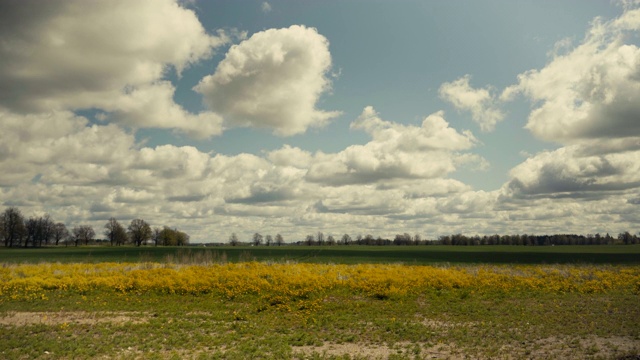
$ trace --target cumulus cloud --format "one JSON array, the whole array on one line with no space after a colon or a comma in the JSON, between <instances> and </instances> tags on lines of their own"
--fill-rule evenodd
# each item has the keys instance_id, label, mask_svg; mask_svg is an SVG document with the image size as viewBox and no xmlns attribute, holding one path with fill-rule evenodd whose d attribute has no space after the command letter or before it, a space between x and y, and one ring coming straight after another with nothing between
<instances>
[{"instance_id":1,"label":"cumulus cloud","mask_svg":"<svg viewBox=\"0 0 640 360\"><path fill-rule=\"evenodd\" d=\"M455 170L457 158L464 155L455 152L473 147L477 141L470 132L460 133L450 127L443 117L443 111L433 114L425 118L421 127L403 125L380 119L376 111L371 107L366 107L361 114L351 125L351 129L364 129L373 139L365 145L353 145L338 153L332 154L317 153L307 175L309 181L339 186L340 185L363 183L374 183L385 180L402 179L419 179L443 177Z\"/></svg>"},{"instance_id":2,"label":"cumulus cloud","mask_svg":"<svg viewBox=\"0 0 640 360\"><path fill-rule=\"evenodd\" d=\"M170 66L179 73L192 64L211 55L214 48L229 41L224 34L208 35L193 11L183 8L174 0L156 0L130 1L120 0L98 1L32 1L4 1L0 6L0 33L4 34L0 46L0 107L19 113L30 113L95 108L113 112L112 117L132 127L171 127L208 136L220 133L220 120L209 114L202 116L189 114L172 100L173 86L161 80Z\"/></svg>"},{"instance_id":3,"label":"cumulus cloud","mask_svg":"<svg viewBox=\"0 0 640 360\"><path fill-rule=\"evenodd\" d=\"M477 141L473 134L469 131L458 132L454 129L449 127L448 123L444 118L444 111L439 111L426 117L423 121L421 127L409 126L382 120L373 107L367 106L356 120L349 126L353 129L361 129L367 132L375 142L385 143L387 147L400 149L406 152L435 151L433 150L466 150L476 145Z\"/></svg>"},{"instance_id":4,"label":"cumulus cloud","mask_svg":"<svg viewBox=\"0 0 640 360\"><path fill-rule=\"evenodd\" d=\"M7 185L18 184L39 175L39 181L54 183L58 180L76 182L90 175L95 182L101 175L106 175L104 165L119 162L134 143L133 137L114 125L102 126L88 126L88 120L68 112L53 112L44 114L21 115L0 112L0 183ZM76 173L87 170L87 176ZM42 167L47 168L46 172L40 172Z\"/></svg>"},{"instance_id":5,"label":"cumulus cloud","mask_svg":"<svg viewBox=\"0 0 640 360\"><path fill-rule=\"evenodd\" d=\"M469 82L471 78L468 74L452 82L442 84L439 89L439 94L441 98L449 102L458 109L471 112L472 118L475 122L479 124L482 131L492 131L497 123L504 119L504 114L498 107L496 103L497 101L495 95L491 93L490 89L475 89L470 86Z\"/></svg>"},{"instance_id":6,"label":"cumulus cloud","mask_svg":"<svg viewBox=\"0 0 640 360\"><path fill-rule=\"evenodd\" d=\"M561 148L554 151L547 151L537 154L511 170L510 174L512 178L508 185L509 190L515 197L561 197L565 196L578 197L599 197L605 192L629 190L640 186L640 152L628 153L614 153L603 155L581 155L579 146L574 145Z\"/></svg>"},{"instance_id":7,"label":"cumulus cloud","mask_svg":"<svg viewBox=\"0 0 640 360\"><path fill-rule=\"evenodd\" d=\"M261 9L264 13L268 13L272 11L272 7L271 4L265 1L261 5Z\"/></svg>"},{"instance_id":8,"label":"cumulus cloud","mask_svg":"<svg viewBox=\"0 0 640 360\"><path fill-rule=\"evenodd\" d=\"M194 138L208 138L214 135L220 135L223 130L222 124L223 120L219 115L208 111L192 114L173 101L174 87L169 81L162 81L151 84L140 86L123 95L110 106L106 106L102 109L112 112L105 116L104 120L115 122L134 128L155 128L176 129Z\"/></svg>"},{"instance_id":9,"label":"cumulus cloud","mask_svg":"<svg viewBox=\"0 0 640 360\"><path fill-rule=\"evenodd\" d=\"M288 145L284 145L282 148L272 151L267 154L268 159L276 166L290 166L302 169L306 169L311 163L313 158L311 153L296 147L292 147Z\"/></svg>"},{"instance_id":10,"label":"cumulus cloud","mask_svg":"<svg viewBox=\"0 0 640 360\"><path fill-rule=\"evenodd\" d=\"M558 142L564 146L552 151L544 151L531 157L510 171L511 180L504 186L507 201L518 199L583 199L591 201L613 197L625 197L628 192L640 187L640 107L640 50L637 46L626 43L627 36L632 32L640 30L640 9L630 4L621 16L610 21L594 20L585 38L574 49L569 49L562 55L556 54L544 68L531 70L519 75L517 84L506 89L501 96L506 100L511 99L517 94L522 94L534 104L526 126L533 134L541 139Z\"/></svg>"},{"instance_id":11,"label":"cumulus cloud","mask_svg":"<svg viewBox=\"0 0 640 360\"><path fill-rule=\"evenodd\" d=\"M542 70L531 70L520 75L518 84L508 88L502 94L503 100L511 99L515 94L522 93L536 105L529 117L526 128L541 139L563 143L571 143L581 140L599 138L611 139L636 136L640 136L640 122L637 121L640 111L640 50L636 45L624 43L629 33L640 29L640 9L635 8L625 11L619 18L606 22L599 19L595 20L585 38L578 46L562 55L556 55Z\"/></svg>"},{"instance_id":12,"label":"cumulus cloud","mask_svg":"<svg viewBox=\"0 0 640 360\"><path fill-rule=\"evenodd\" d=\"M323 111L316 108L316 104L322 94L328 91L331 85L327 73L331 67L331 58L328 40L314 29L295 25L288 28L278 29L271 29L257 33L229 50L212 75L206 76L194 89L203 95L205 104L213 111L222 115L226 121L235 126L240 126L272 129L275 134L286 136L302 133L312 126L321 126L340 113L333 111Z\"/></svg>"},{"instance_id":13,"label":"cumulus cloud","mask_svg":"<svg viewBox=\"0 0 640 360\"><path fill-rule=\"evenodd\" d=\"M496 194L482 191L468 191L464 192L458 193L448 197L439 199L436 206L439 211L446 214L452 213L467 214L476 214L480 216L486 216L486 212L492 211L496 198Z\"/></svg>"}]
</instances>

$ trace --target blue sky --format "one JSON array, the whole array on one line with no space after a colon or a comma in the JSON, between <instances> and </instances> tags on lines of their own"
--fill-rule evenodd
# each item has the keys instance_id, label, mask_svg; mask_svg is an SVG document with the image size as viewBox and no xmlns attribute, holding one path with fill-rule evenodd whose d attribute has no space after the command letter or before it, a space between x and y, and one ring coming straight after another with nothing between
<instances>
[{"instance_id":1,"label":"blue sky","mask_svg":"<svg viewBox=\"0 0 640 360\"><path fill-rule=\"evenodd\" d=\"M0 68L0 204L18 207L28 216L46 213L70 226L88 223L100 229L111 215L126 223L139 216L154 226L176 226L191 234L193 241L226 241L232 231L247 239L252 233L282 234L291 242L318 231L339 236L344 233L389 237L406 232L432 238L445 234L637 232L640 177L640 91L639 8L637 1L267 1L112 1L71 1L10 1L1 5Z\"/></svg>"}]
</instances>

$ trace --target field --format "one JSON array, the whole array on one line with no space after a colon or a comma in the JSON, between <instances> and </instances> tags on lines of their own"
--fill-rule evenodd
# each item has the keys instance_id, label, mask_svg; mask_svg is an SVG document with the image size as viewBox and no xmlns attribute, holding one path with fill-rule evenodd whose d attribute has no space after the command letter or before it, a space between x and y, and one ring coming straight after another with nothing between
<instances>
[{"instance_id":1,"label":"field","mask_svg":"<svg viewBox=\"0 0 640 360\"><path fill-rule=\"evenodd\" d=\"M550 246L542 247L510 246L332 246L236 247L227 246L215 247L115 247L106 246L68 247L0 249L0 263L77 262L89 263L104 262L132 262L147 261L162 262L179 260L183 257L215 260L215 259L233 262L253 260L260 261L351 264L374 263L394 263L430 265L437 264L615 264L640 265L640 246Z\"/></svg>"},{"instance_id":2,"label":"field","mask_svg":"<svg viewBox=\"0 0 640 360\"><path fill-rule=\"evenodd\" d=\"M13 359L31 358L204 359L272 358L277 359L462 359L466 358L545 359L636 359L640 351L640 246L545 247L541 248L509 247L351 247L327 248L288 247L270 248L109 248L1 249L0 259L0 358Z\"/></svg>"}]
</instances>

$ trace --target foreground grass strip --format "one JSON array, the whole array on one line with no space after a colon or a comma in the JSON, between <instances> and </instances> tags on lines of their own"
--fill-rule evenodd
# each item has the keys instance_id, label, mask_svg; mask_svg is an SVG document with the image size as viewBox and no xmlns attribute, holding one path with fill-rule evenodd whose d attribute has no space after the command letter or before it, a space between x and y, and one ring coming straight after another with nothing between
<instances>
[{"instance_id":1,"label":"foreground grass strip","mask_svg":"<svg viewBox=\"0 0 640 360\"><path fill-rule=\"evenodd\" d=\"M200 266L148 262L130 263L0 265L0 358L120 358L125 359L154 358L235 359L258 358L340 359L487 358L536 359L549 358L619 358L640 353L640 267L599 265L449 266L287 264L254 262Z\"/></svg>"}]
</instances>

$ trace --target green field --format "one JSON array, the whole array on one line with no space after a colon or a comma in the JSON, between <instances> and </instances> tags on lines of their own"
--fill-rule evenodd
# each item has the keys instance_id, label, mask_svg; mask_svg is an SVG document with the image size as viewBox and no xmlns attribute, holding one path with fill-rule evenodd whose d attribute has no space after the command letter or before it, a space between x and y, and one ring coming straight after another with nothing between
<instances>
[{"instance_id":1,"label":"green field","mask_svg":"<svg viewBox=\"0 0 640 360\"><path fill-rule=\"evenodd\" d=\"M605 245L601 246L546 246L542 247L512 246L339 246L329 247L325 246L239 247L224 246L218 247L128 247L94 246L82 247L0 248L0 263L79 262L133 262L148 261L161 262L183 257L195 257L217 259L224 256L230 262L254 260L259 261L285 261L319 263L354 264L358 263L455 264L617 264L640 265L640 245Z\"/></svg>"}]
</instances>

